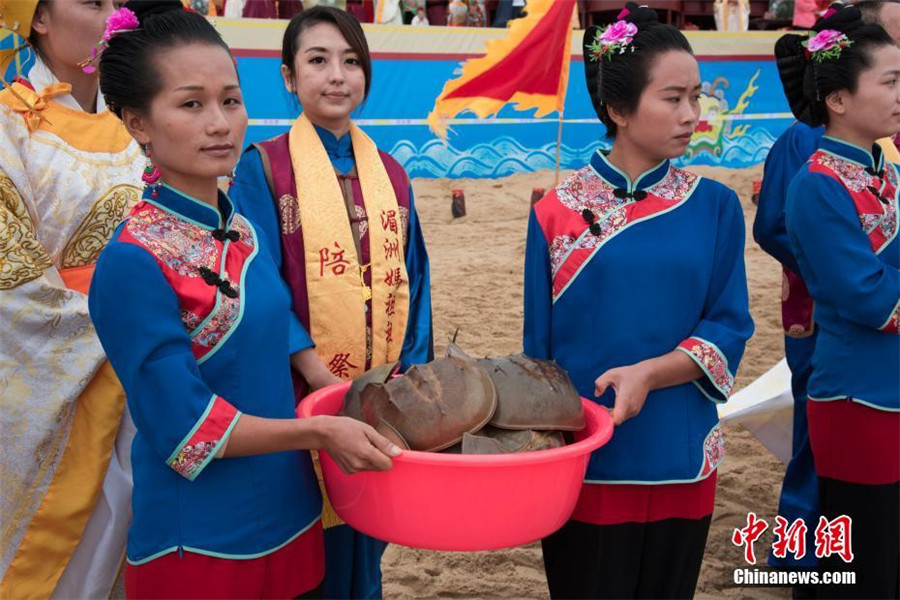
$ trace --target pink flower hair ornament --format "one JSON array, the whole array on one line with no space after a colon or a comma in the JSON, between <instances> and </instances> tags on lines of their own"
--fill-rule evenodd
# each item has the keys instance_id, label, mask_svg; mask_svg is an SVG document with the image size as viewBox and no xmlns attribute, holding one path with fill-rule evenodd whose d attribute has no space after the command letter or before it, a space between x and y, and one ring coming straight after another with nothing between
<instances>
[{"instance_id":1,"label":"pink flower hair ornament","mask_svg":"<svg viewBox=\"0 0 900 600\"><path fill-rule=\"evenodd\" d=\"M125 7L123 7L111 13L106 22L106 28L102 40L107 41L117 34L126 31L137 29L140 25L137 17L133 11Z\"/></svg>"},{"instance_id":2,"label":"pink flower hair ornament","mask_svg":"<svg viewBox=\"0 0 900 600\"><path fill-rule=\"evenodd\" d=\"M638 32L638 27L633 23L620 19L605 28L597 34L592 42L588 47L590 53L589 60L598 61L603 58L611 59L612 55L624 53L629 47L633 52L634 48L631 45L635 36Z\"/></svg>"},{"instance_id":3,"label":"pink flower hair ornament","mask_svg":"<svg viewBox=\"0 0 900 600\"><path fill-rule=\"evenodd\" d=\"M113 12L107 19L105 30L100 42L94 48L90 57L79 63L83 72L91 74L97 71L95 64L102 53L106 48L110 39L121 33L137 29L140 25L139 21L134 12L127 8L123 7Z\"/></svg>"},{"instance_id":4,"label":"pink flower hair ornament","mask_svg":"<svg viewBox=\"0 0 900 600\"><path fill-rule=\"evenodd\" d=\"M834 60L839 59L844 48L849 48L854 42L841 32L835 30L825 29L809 37L806 41L802 42L802 46L806 49L806 56L816 62L823 62L827 60Z\"/></svg>"}]
</instances>

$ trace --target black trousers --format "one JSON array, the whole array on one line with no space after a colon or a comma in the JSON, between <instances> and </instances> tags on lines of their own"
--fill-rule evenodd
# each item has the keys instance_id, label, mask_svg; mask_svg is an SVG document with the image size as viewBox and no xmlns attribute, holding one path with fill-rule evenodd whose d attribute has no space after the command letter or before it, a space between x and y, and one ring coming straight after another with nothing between
<instances>
[{"instance_id":1,"label":"black trousers","mask_svg":"<svg viewBox=\"0 0 900 600\"><path fill-rule=\"evenodd\" d=\"M324 587L324 583L325 582L321 583L315 588L296 597L294 600L320 600L324 597L323 595Z\"/></svg>"},{"instance_id":2,"label":"black trousers","mask_svg":"<svg viewBox=\"0 0 900 600\"><path fill-rule=\"evenodd\" d=\"M709 530L711 515L699 520L671 519L648 523L629 523L613 525L594 525L570 520L561 530L542 541L544 563L551 597L555 599L608 598L692 598L696 587Z\"/></svg>"},{"instance_id":3,"label":"black trousers","mask_svg":"<svg viewBox=\"0 0 900 600\"><path fill-rule=\"evenodd\" d=\"M819 585L816 590L818 598L900 598L900 482L881 485L856 484L829 478L819 477L820 506L822 513L830 521L841 515L851 516L851 542L854 559L849 565L838 556L823 557L819 561L820 571L855 571L856 585ZM813 529L816 524L807 524Z\"/></svg>"}]
</instances>

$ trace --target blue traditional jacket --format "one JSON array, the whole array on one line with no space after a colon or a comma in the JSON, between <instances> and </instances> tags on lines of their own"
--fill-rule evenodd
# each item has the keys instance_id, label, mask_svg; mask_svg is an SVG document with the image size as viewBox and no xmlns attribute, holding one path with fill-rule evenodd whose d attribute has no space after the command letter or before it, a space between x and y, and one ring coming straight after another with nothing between
<instances>
[{"instance_id":1,"label":"blue traditional jacket","mask_svg":"<svg viewBox=\"0 0 900 600\"><path fill-rule=\"evenodd\" d=\"M679 349L699 365L705 375L693 382L650 392L641 413L617 427L611 441L591 456L586 482L662 484L699 481L709 476L724 458L724 439L718 423L716 403L727 401L734 384L734 376L753 327L749 311L743 252L745 231L741 207L733 190L663 162L632 181L597 151L588 166L576 172L539 202L531 215L526 247L524 351L533 357L554 359L568 371L581 396L593 398L595 379L609 369L629 365ZM596 401L609 408L614 404L614 392L610 389Z\"/></svg>"},{"instance_id":2,"label":"blue traditional jacket","mask_svg":"<svg viewBox=\"0 0 900 600\"><path fill-rule=\"evenodd\" d=\"M794 179L789 189L786 210L787 232L801 273L815 302L814 316L819 329L808 390L810 400L827 401L847 398L880 410L900 411L900 338L897 334L900 320L900 244L897 240L898 178L897 166L885 161L877 145L870 151L826 135L822 140L818 150Z\"/></svg>"},{"instance_id":3,"label":"blue traditional jacket","mask_svg":"<svg viewBox=\"0 0 900 600\"><path fill-rule=\"evenodd\" d=\"M99 259L89 295L89 309L102 345L124 388L137 431L131 457L134 477L133 518L128 540L128 560L137 565L177 550L227 558L254 558L274 551L301 535L320 518L321 500L309 453L297 451L235 458L214 458L243 413L277 420L295 418L289 355L313 344L290 310L290 297L272 258L272 250L247 220L235 213L228 198L220 193L218 209L163 185L154 199L147 192L116 232Z\"/></svg>"},{"instance_id":4,"label":"blue traditional jacket","mask_svg":"<svg viewBox=\"0 0 900 600\"><path fill-rule=\"evenodd\" d=\"M794 177L816 150L824 132L824 127L812 128L801 122L794 122L776 141L766 158L764 173L753 230L754 238L765 251L781 263L783 269L782 300L782 321L785 335L792 338L805 338L809 340L809 344L791 343L786 348L787 359L792 371L795 391L805 399L806 375L814 342L813 302L805 283L799 274L799 268L790 246L785 223L785 207L788 188Z\"/></svg>"},{"instance_id":5,"label":"blue traditional jacket","mask_svg":"<svg viewBox=\"0 0 900 600\"><path fill-rule=\"evenodd\" d=\"M753 230L754 238L761 247L783 265L796 273L799 269L790 246L785 223L785 207L788 189L794 177L803 167L816 150L824 133L824 128L813 128L801 122L795 122L778 138L770 150L765 162L765 168Z\"/></svg>"}]
</instances>

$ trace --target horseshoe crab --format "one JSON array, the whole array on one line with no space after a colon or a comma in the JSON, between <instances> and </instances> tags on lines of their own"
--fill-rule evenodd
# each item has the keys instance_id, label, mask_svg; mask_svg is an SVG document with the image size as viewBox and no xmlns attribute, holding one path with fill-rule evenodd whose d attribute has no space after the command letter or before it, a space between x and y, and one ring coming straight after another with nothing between
<instances>
[{"instance_id":1,"label":"horseshoe crab","mask_svg":"<svg viewBox=\"0 0 900 600\"><path fill-rule=\"evenodd\" d=\"M392 377L396 369L396 363L375 368L355 379L345 398L343 414L364 421L402 448L421 451L473 454L494 454L549 449L565 445L564 431L579 431L585 423L580 399L566 372L553 361L539 360L520 354L506 357L476 360L451 343L447 356L410 369L401 377Z\"/></svg>"},{"instance_id":2,"label":"horseshoe crab","mask_svg":"<svg viewBox=\"0 0 900 600\"><path fill-rule=\"evenodd\" d=\"M423 451L440 451L461 441L464 433L478 431L488 423L497 408L497 394L490 377L473 359L457 356L448 356L424 365L411 367L404 375L382 383L369 380L357 395L345 399L344 414L364 421L402 448ZM372 379L384 378L384 371L379 371Z\"/></svg>"},{"instance_id":3,"label":"horseshoe crab","mask_svg":"<svg viewBox=\"0 0 900 600\"><path fill-rule=\"evenodd\" d=\"M345 398L344 405L343 415L348 416L360 421L366 421L363 414L361 393L366 386L371 383L383 384L388 382L393 374L399 369L399 362L394 362L379 366L374 367L353 380Z\"/></svg>"},{"instance_id":4,"label":"horseshoe crab","mask_svg":"<svg viewBox=\"0 0 900 600\"><path fill-rule=\"evenodd\" d=\"M461 448L461 454L497 454L523 452L563 447L566 443L561 431L511 430L505 430L488 426L474 434L464 433Z\"/></svg>"},{"instance_id":5,"label":"horseshoe crab","mask_svg":"<svg viewBox=\"0 0 900 600\"><path fill-rule=\"evenodd\" d=\"M498 392L498 407L489 424L500 429L521 430L533 429L561 431L580 431L585 424L580 398L566 372L554 361L534 359L523 354L513 356L478 360L479 364L488 372Z\"/></svg>"}]
</instances>

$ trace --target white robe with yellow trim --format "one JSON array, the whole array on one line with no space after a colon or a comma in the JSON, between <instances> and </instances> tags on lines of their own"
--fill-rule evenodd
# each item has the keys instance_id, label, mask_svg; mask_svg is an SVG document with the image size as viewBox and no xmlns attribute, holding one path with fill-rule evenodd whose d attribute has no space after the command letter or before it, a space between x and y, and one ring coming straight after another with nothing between
<instances>
[{"instance_id":1,"label":"white robe with yellow trim","mask_svg":"<svg viewBox=\"0 0 900 600\"><path fill-rule=\"evenodd\" d=\"M60 272L91 266L138 195L143 162L139 148L99 98L97 115L84 112L40 61L28 76L38 95L15 83L13 88L32 100L40 119L27 112L9 88L0 92L0 357L0 510L0 597L94 597L108 594L124 551L131 485L127 454L134 428L119 428L123 415L116 382L88 316L86 294L67 288ZM79 572L62 573L68 563ZM102 515L88 519L96 507Z\"/></svg>"}]
</instances>

